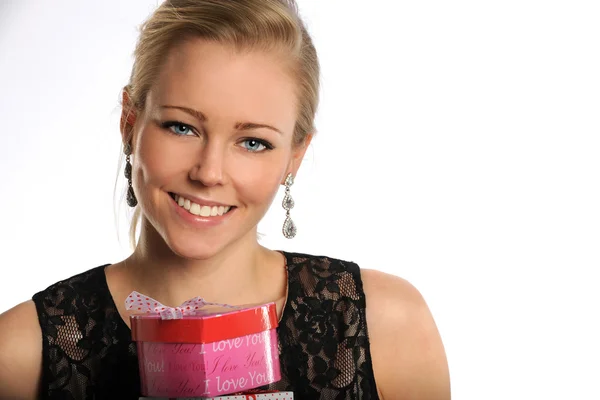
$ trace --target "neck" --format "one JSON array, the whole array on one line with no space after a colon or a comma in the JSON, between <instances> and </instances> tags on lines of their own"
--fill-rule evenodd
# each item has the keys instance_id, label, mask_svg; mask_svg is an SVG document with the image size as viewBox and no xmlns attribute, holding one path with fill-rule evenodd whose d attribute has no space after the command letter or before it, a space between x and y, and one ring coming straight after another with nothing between
<instances>
[{"instance_id":1,"label":"neck","mask_svg":"<svg viewBox=\"0 0 600 400\"><path fill-rule=\"evenodd\" d=\"M176 306L194 297L199 296L210 302L234 304L248 304L262 301L256 295L257 289L264 286L266 267L273 258L272 253L257 242L256 233L251 232L207 259L194 259L184 258L174 253L149 223L143 219L141 229L140 240L133 254L126 261L127 268L130 272L130 280L137 291L145 294L169 306Z\"/></svg>"}]
</instances>

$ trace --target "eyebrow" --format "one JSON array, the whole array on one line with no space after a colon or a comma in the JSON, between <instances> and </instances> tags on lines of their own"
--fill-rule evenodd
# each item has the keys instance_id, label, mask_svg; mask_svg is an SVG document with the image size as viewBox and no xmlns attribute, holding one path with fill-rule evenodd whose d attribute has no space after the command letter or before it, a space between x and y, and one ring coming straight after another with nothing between
<instances>
[{"instance_id":1,"label":"eyebrow","mask_svg":"<svg viewBox=\"0 0 600 400\"><path fill-rule=\"evenodd\" d=\"M207 119L204 114L199 111L189 108L181 106L163 105L159 107L165 109L177 109L187 113L199 120L202 121L206 121Z\"/></svg>"},{"instance_id":2,"label":"eyebrow","mask_svg":"<svg viewBox=\"0 0 600 400\"><path fill-rule=\"evenodd\" d=\"M267 124L247 122L237 122L235 125L235 129L245 131L263 128L271 130L283 135L282 131L272 126ZM179 106L166 105L162 105L161 108L166 109L177 109L187 113L202 122L207 121L206 116L201 112L187 107Z\"/></svg>"},{"instance_id":3,"label":"eyebrow","mask_svg":"<svg viewBox=\"0 0 600 400\"><path fill-rule=\"evenodd\" d=\"M235 124L235 129L243 131L257 129L264 128L272 130L280 134L283 134L280 130L270 125L246 122L239 122Z\"/></svg>"}]
</instances>

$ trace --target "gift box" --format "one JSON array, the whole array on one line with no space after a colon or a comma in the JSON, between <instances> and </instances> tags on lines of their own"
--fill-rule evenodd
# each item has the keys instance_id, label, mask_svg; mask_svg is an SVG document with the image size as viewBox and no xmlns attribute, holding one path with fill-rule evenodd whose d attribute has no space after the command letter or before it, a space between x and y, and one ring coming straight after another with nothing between
<instances>
[{"instance_id":1,"label":"gift box","mask_svg":"<svg viewBox=\"0 0 600 400\"><path fill-rule=\"evenodd\" d=\"M275 304L271 303L257 306L237 307L206 302L200 298L191 299L178 307L167 307L148 297L134 291L126 301L126 308L144 313L130 316L132 336L137 345L142 395L147 397L178 398L210 398L235 393L243 393L255 388L281 380L276 328L278 324Z\"/></svg>"},{"instance_id":2,"label":"gift box","mask_svg":"<svg viewBox=\"0 0 600 400\"><path fill-rule=\"evenodd\" d=\"M251 393L239 395L221 396L213 398L158 398L142 397L138 400L293 400L294 398L293 392L267 392L263 393Z\"/></svg>"}]
</instances>

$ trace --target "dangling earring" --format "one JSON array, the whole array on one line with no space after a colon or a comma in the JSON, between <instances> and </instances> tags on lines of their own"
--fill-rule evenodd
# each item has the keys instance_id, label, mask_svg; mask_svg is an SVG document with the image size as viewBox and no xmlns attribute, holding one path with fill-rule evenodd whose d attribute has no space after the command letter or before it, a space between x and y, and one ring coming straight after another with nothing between
<instances>
[{"instance_id":1,"label":"dangling earring","mask_svg":"<svg viewBox=\"0 0 600 400\"><path fill-rule=\"evenodd\" d=\"M126 156L126 163L124 173L125 176L128 181L127 203L130 207L134 207L138 204L132 185L132 166L130 160L130 155L132 154L132 150L131 146L128 142L124 147L124 153Z\"/></svg>"},{"instance_id":2,"label":"dangling earring","mask_svg":"<svg viewBox=\"0 0 600 400\"><path fill-rule=\"evenodd\" d=\"M290 193L290 188L294 182L293 174L289 173L286 178L285 183L285 195L282 203L282 207L286 210L286 218L284 222L282 231L284 236L289 239L294 238L297 232L297 229L295 225L290 216L290 211L295 205L294 201Z\"/></svg>"}]
</instances>

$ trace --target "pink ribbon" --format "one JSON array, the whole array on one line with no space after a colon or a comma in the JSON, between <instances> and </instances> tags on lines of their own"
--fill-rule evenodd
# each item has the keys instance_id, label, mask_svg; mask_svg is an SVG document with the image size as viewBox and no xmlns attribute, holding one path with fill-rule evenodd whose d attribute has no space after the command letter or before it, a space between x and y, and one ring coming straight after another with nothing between
<instances>
[{"instance_id":1,"label":"pink ribbon","mask_svg":"<svg viewBox=\"0 0 600 400\"><path fill-rule=\"evenodd\" d=\"M218 306L231 309L238 309L239 307L223 304L207 302L199 296L186 301L177 307L169 307L162 304L156 300L150 297L134 291L127 297L125 303L126 309L140 311L146 313L151 313L158 314L163 320L180 319L185 315L199 315L207 312L203 308L207 306Z\"/></svg>"}]
</instances>

